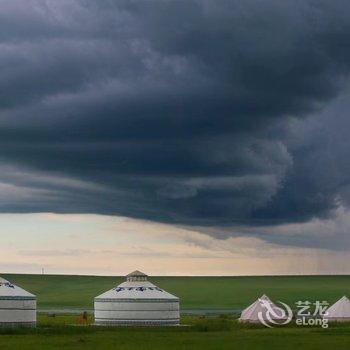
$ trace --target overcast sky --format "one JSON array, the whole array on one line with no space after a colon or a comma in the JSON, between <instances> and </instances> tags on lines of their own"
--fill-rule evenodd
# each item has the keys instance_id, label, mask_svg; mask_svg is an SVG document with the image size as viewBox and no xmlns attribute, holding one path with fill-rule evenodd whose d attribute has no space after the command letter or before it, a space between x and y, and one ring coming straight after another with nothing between
<instances>
[{"instance_id":1,"label":"overcast sky","mask_svg":"<svg viewBox=\"0 0 350 350\"><path fill-rule=\"evenodd\" d=\"M185 1L0 0L0 245L7 250L0 258L0 271L38 272L43 264L52 272L109 274L126 272L135 268L161 274L350 273L350 160L349 114L350 70L350 5L348 1L274 0Z\"/></svg>"}]
</instances>

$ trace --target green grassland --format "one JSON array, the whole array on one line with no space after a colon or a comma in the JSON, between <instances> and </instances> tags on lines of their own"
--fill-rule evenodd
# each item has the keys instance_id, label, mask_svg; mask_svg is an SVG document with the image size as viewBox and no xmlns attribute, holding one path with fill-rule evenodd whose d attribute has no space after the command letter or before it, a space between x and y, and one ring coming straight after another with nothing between
<instances>
[{"instance_id":1,"label":"green grassland","mask_svg":"<svg viewBox=\"0 0 350 350\"><path fill-rule=\"evenodd\" d=\"M350 324L343 324L333 325L326 329L311 327L302 327L292 326L270 329L257 325L241 324L231 318L213 317L199 318L191 317L183 318L182 323L189 325L185 327L118 327L114 328L76 325L76 316L59 316L51 317L40 314L38 327L34 329L6 329L0 330L0 346L1 350L14 349L24 350L31 349L83 349L88 350L92 349L151 350L177 349L184 350L213 350L228 349L232 350L283 349L314 350L334 348L340 350L350 349Z\"/></svg>"},{"instance_id":2,"label":"green grassland","mask_svg":"<svg viewBox=\"0 0 350 350\"><path fill-rule=\"evenodd\" d=\"M326 300L332 303L344 295L350 296L350 276L265 276L262 277L149 277L152 282L181 298L181 309L242 309L258 297L264 293L274 300L279 300L291 304L299 300ZM124 277L73 276L61 275L28 275L4 274L3 277L37 295L39 309L68 308L84 308L91 309L93 305L93 298L123 281Z\"/></svg>"},{"instance_id":3,"label":"green grassland","mask_svg":"<svg viewBox=\"0 0 350 350\"><path fill-rule=\"evenodd\" d=\"M22 350L31 349L102 349L141 350L153 349L207 350L228 349L233 350L282 349L314 350L333 348L340 350L350 348L350 323L331 324L327 330L319 327L299 327L294 324L286 326L269 329L259 325L244 324L238 323L233 313L217 317L209 316L181 316L181 327L100 327L92 326L94 316L90 315L87 324L82 324L81 315L59 315L52 314L38 314L38 327L33 329L0 329L0 346L1 350L14 349ZM188 309L232 309L236 310L244 308L258 296L265 293L275 300L280 300L291 304L298 300L325 300L332 302L345 294L350 295L350 276L290 276L286 277L153 277L151 281L181 298L181 309ZM122 277L69 276L59 275L3 275L4 277L37 295L39 309L92 308L93 297L123 281Z\"/></svg>"}]
</instances>

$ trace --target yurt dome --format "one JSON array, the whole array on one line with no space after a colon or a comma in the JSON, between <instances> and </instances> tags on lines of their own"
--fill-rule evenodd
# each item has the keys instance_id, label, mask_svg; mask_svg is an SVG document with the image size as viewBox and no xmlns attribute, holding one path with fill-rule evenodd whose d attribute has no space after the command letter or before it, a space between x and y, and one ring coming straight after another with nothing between
<instances>
[{"instance_id":1,"label":"yurt dome","mask_svg":"<svg viewBox=\"0 0 350 350\"><path fill-rule=\"evenodd\" d=\"M240 322L256 323L260 323L259 317L259 313L265 314L266 310L263 305L264 303L268 303L270 305L271 309L276 310L276 315L280 314L279 308L265 295L263 295L245 309L243 310L239 319ZM273 319L278 319L278 316Z\"/></svg>"},{"instance_id":2,"label":"yurt dome","mask_svg":"<svg viewBox=\"0 0 350 350\"><path fill-rule=\"evenodd\" d=\"M114 288L96 297L94 303L95 323L98 325L179 325L179 298L171 294L156 286L147 280L147 275L139 271L134 271L126 276L126 281Z\"/></svg>"},{"instance_id":3,"label":"yurt dome","mask_svg":"<svg viewBox=\"0 0 350 350\"><path fill-rule=\"evenodd\" d=\"M350 300L345 296L344 296L328 308L323 318L328 320L331 321L350 321Z\"/></svg>"},{"instance_id":4,"label":"yurt dome","mask_svg":"<svg viewBox=\"0 0 350 350\"><path fill-rule=\"evenodd\" d=\"M0 277L0 326L36 326L36 297L32 294L19 287Z\"/></svg>"}]
</instances>

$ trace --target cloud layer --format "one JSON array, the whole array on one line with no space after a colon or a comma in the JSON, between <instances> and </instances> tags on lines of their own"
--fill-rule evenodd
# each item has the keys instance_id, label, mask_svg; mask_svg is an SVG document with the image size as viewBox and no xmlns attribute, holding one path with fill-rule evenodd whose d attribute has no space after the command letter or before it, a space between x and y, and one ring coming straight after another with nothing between
<instances>
[{"instance_id":1,"label":"cloud layer","mask_svg":"<svg viewBox=\"0 0 350 350\"><path fill-rule=\"evenodd\" d=\"M240 223L249 226L261 226L310 221L314 218L329 218L340 205L347 208L350 198L349 185L350 175L348 126L348 78L350 67L350 49L348 43L350 32L349 4L345 1L135 1L12 1L3 1L0 12L0 212L43 212L112 214L187 225L224 226Z\"/></svg>"}]
</instances>

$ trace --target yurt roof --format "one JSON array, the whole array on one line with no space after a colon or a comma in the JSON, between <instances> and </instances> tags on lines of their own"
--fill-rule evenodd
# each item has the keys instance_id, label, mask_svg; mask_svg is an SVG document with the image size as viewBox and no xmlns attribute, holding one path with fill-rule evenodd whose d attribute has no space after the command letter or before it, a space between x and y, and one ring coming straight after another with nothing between
<instances>
[{"instance_id":1,"label":"yurt roof","mask_svg":"<svg viewBox=\"0 0 350 350\"><path fill-rule=\"evenodd\" d=\"M350 300L345 296L344 296L328 308L325 317L330 318L350 318Z\"/></svg>"},{"instance_id":2,"label":"yurt roof","mask_svg":"<svg viewBox=\"0 0 350 350\"><path fill-rule=\"evenodd\" d=\"M167 292L146 280L139 281L135 280L127 280L119 285L104 293L96 297L95 299L106 301L109 300L111 301L116 300L148 300L177 301L178 299L177 297ZM126 277L133 277L135 272L140 274L139 270L127 275ZM144 273L143 276L147 276Z\"/></svg>"},{"instance_id":3,"label":"yurt roof","mask_svg":"<svg viewBox=\"0 0 350 350\"><path fill-rule=\"evenodd\" d=\"M136 277L141 276L146 277L148 276L144 273L138 270L136 270L126 275L126 277Z\"/></svg>"},{"instance_id":4,"label":"yurt roof","mask_svg":"<svg viewBox=\"0 0 350 350\"><path fill-rule=\"evenodd\" d=\"M15 285L11 283L5 279L0 277L0 299L35 299L35 295L34 295Z\"/></svg>"}]
</instances>

